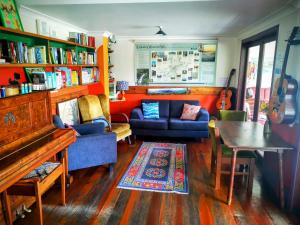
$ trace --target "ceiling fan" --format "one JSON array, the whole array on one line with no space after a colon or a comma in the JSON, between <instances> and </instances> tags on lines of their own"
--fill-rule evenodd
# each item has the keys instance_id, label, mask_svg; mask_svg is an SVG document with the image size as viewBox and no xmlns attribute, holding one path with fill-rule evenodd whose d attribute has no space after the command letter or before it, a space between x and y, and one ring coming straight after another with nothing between
<instances>
[{"instance_id":1,"label":"ceiling fan","mask_svg":"<svg viewBox=\"0 0 300 225\"><path fill-rule=\"evenodd\" d=\"M155 35L158 35L163 36L168 35L162 30L162 26L156 26L159 28L158 32L155 33Z\"/></svg>"}]
</instances>

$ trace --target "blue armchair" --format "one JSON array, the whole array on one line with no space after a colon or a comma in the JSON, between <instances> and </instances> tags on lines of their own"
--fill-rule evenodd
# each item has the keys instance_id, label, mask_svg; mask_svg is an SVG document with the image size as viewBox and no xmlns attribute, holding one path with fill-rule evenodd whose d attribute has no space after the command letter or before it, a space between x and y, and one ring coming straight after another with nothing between
<instances>
[{"instance_id":1,"label":"blue armchair","mask_svg":"<svg viewBox=\"0 0 300 225\"><path fill-rule=\"evenodd\" d=\"M116 134L111 132L110 133L104 132L104 123L96 123L94 124L84 124L74 125L73 127L80 135L77 136L77 141L69 146L68 155L68 167L69 171L101 165L108 164L110 165L110 172L113 168L113 164L117 162L117 147ZM56 115L53 117L53 121L56 127L61 128L65 128L65 127L59 116Z\"/></svg>"}]
</instances>

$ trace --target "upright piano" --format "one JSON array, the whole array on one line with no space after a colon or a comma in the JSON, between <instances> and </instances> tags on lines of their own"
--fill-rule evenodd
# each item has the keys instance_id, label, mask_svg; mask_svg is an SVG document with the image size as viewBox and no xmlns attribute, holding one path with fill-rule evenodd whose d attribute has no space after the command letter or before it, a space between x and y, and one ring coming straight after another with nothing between
<instances>
[{"instance_id":1,"label":"upright piano","mask_svg":"<svg viewBox=\"0 0 300 225\"><path fill-rule=\"evenodd\" d=\"M0 99L0 194L4 191L34 169L41 165L44 162L56 156L59 152L63 151L67 154L67 149L69 145L76 141L76 137L75 132L71 129L59 129L54 126L52 121L50 95L51 94L47 91L33 93ZM66 173L68 164L66 160Z\"/></svg>"}]
</instances>

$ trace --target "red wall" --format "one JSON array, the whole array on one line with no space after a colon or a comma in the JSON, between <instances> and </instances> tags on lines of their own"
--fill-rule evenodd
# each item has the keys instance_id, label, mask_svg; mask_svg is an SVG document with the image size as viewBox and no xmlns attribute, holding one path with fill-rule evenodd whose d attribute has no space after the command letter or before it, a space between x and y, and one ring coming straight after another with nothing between
<instances>
[{"instance_id":1,"label":"red wall","mask_svg":"<svg viewBox=\"0 0 300 225\"><path fill-rule=\"evenodd\" d=\"M0 86L3 85L8 85L9 83L8 81L10 77L13 81L14 77L14 73L19 73L21 78L21 82L26 82L26 79L24 69L21 67L15 67L11 68L0 68Z\"/></svg>"},{"instance_id":2,"label":"red wall","mask_svg":"<svg viewBox=\"0 0 300 225\"><path fill-rule=\"evenodd\" d=\"M141 100L144 99L157 99L178 100L199 100L202 107L208 110L210 114L215 114L216 112L216 107L215 107L218 96L216 95L201 95L197 94L179 95L157 95L137 94L126 94L125 97L126 97L126 101L120 102L121 101L111 102L110 105L111 114L118 113L126 113L129 117L131 112L135 107L142 105L141 104Z\"/></svg>"}]
</instances>

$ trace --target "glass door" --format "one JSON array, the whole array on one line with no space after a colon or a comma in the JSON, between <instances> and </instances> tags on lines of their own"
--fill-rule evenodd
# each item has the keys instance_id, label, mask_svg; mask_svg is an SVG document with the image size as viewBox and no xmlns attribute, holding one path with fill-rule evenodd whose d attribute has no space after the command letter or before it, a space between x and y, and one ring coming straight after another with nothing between
<instances>
[{"instance_id":1,"label":"glass door","mask_svg":"<svg viewBox=\"0 0 300 225\"><path fill-rule=\"evenodd\" d=\"M248 58L247 63L245 91L244 104L244 109L247 113L248 117L248 120L253 120L254 116L254 111L256 94L257 84L257 80L259 61L260 46L258 44L257 46L249 47L248 52Z\"/></svg>"},{"instance_id":2,"label":"glass door","mask_svg":"<svg viewBox=\"0 0 300 225\"><path fill-rule=\"evenodd\" d=\"M271 90L274 64L276 45L276 41L272 40L267 42L259 42L255 45L251 46L247 48L247 67L245 77L245 89L243 107L246 112L248 116L248 120L257 121L264 124L267 118L266 115L267 109L269 102Z\"/></svg>"},{"instance_id":3,"label":"glass door","mask_svg":"<svg viewBox=\"0 0 300 225\"><path fill-rule=\"evenodd\" d=\"M260 92L259 105L258 116L257 121L263 124L264 124L267 119L267 110L270 98L272 85L273 72L275 56L276 46L276 41L272 41L264 44L264 50L262 66L262 72L261 79Z\"/></svg>"}]
</instances>

